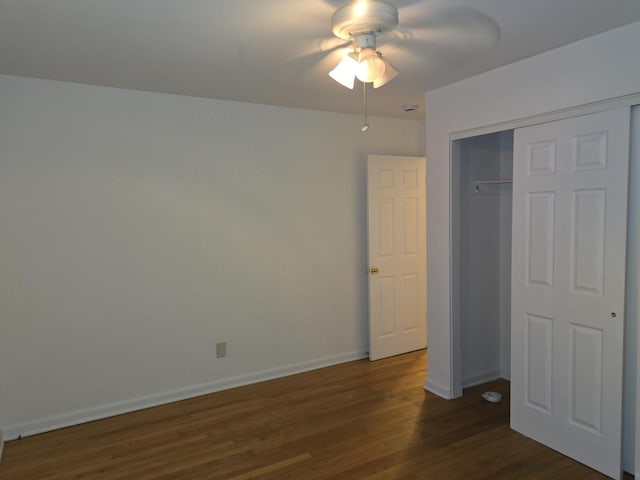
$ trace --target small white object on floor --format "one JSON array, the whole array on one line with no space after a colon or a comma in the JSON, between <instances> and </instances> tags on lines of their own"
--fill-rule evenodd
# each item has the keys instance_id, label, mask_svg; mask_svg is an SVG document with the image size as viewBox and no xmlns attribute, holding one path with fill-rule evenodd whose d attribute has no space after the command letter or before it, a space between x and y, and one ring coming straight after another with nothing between
<instances>
[{"instance_id":1,"label":"small white object on floor","mask_svg":"<svg viewBox=\"0 0 640 480\"><path fill-rule=\"evenodd\" d=\"M482 396L487 402L494 403L500 403L502 399L502 395L500 393L496 392L489 391L484 393L483 392Z\"/></svg>"}]
</instances>

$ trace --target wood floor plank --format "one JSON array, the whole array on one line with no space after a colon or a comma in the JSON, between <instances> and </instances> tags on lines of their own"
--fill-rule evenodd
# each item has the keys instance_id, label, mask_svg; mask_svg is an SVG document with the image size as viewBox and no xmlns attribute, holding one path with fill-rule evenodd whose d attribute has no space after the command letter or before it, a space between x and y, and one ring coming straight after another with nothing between
<instances>
[{"instance_id":1,"label":"wood floor plank","mask_svg":"<svg viewBox=\"0 0 640 480\"><path fill-rule=\"evenodd\" d=\"M332 480L341 479L391 480L450 479L532 479L593 480L605 477L509 429L509 383L499 381L466 390L463 398L449 402L423 390L426 373L426 352L420 351L375 362L357 361L204 396L9 442L5 446L4 458L0 465L0 480L158 480L165 479L252 480ZM480 397L484 390L500 391L505 399L501 404L488 404Z\"/></svg>"}]
</instances>

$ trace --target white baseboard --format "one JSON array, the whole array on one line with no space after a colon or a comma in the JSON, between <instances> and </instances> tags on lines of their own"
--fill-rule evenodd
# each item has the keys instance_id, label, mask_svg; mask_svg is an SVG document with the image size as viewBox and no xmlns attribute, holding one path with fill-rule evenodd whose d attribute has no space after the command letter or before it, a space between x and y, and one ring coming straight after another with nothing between
<instances>
[{"instance_id":1,"label":"white baseboard","mask_svg":"<svg viewBox=\"0 0 640 480\"><path fill-rule=\"evenodd\" d=\"M463 388L467 388L482 384L491 381L496 380L501 378L501 373L500 369L488 370L490 371L481 372L471 375L463 377Z\"/></svg>"},{"instance_id":2,"label":"white baseboard","mask_svg":"<svg viewBox=\"0 0 640 480\"><path fill-rule=\"evenodd\" d=\"M452 395L450 387L439 383L434 381L428 376L425 384L424 389L441 397L448 400L452 399Z\"/></svg>"},{"instance_id":3,"label":"white baseboard","mask_svg":"<svg viewBox=\"0 0 640 480\"><path fill-rule=\"evenodd\" d=\"M10 440L83 423L178 401L237 387L274 379L360 359L367 358L367 352L356 352L318 359L233 377L142 397L62 414L15 424L4 427L5 439Z\"/></svg>"}]
</instances>

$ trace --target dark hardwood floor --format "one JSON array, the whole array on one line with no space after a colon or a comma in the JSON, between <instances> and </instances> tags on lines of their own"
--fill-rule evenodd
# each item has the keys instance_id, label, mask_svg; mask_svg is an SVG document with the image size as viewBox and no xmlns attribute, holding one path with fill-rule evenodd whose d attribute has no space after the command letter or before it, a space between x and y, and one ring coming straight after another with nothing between
<instances>
[{"instance_id":1,"label":"dark hardwood floor","mask_svg":"<svg viewBox=\"0 0 640 480\"><path fill-rule=\"evenodd\" d=\"M590 469L520 435L509 429L508 382L498 381L466 390L463 399L447 401L423 390L426 368L426 354L422 351L375 362L362 360L249 386L243 387L9 442L5 446L4 458L0 465L0 480L25 480L98 479L102 480L193 479L229 480L262 479L330 480L347 479L387 480L396 479L600 479L604 477ZM504 401L499 404L487 404L480 396L486 389L503 393Z\"/></svg>"}]
</instances>

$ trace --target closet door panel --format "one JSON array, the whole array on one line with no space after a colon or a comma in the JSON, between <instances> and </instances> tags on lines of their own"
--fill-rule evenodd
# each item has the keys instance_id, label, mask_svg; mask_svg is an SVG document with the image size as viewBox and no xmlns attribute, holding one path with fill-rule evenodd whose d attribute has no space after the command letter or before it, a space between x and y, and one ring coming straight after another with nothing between
<instances>
[{"instance_id":1,"label":"closet door panel","mask_svg":"<svg viewBox=\"0 0 640 480\"><path fill-rule=\"evenodd\" d=\"M511 424L514 429L613 478L621 476L623 341L630 113L629 109L619 109L524 128L514 131L514 158L512 258Z\"/></svg>"},{"instance_id":2,"label":"closet door panel","mask_svg":"<svg viewBox=\"0 0 640 480\"><path fill-rule=\"evenodd\" d=\"M526 210L527 243L526 262L528 272L527 279L529 285L535 285L543 287L553 287L554 239L554 222L555 200L554 192L534 192L527 193Z\"/></svg>"},{"instance_id":3,"label":"closet door panel","mask_svg":"<svg viewBox=\"0 0 640 480\"><path fill-rule=\"evenodd\" d=\"M606 209L606 189L599 188L582 190L572 192L572 201L573 207L571 221L572 225L571 248L571 287L574 292L580 292L595 295L602 295L604 282L605 227Z\"/></svg>"}]
</instances>

